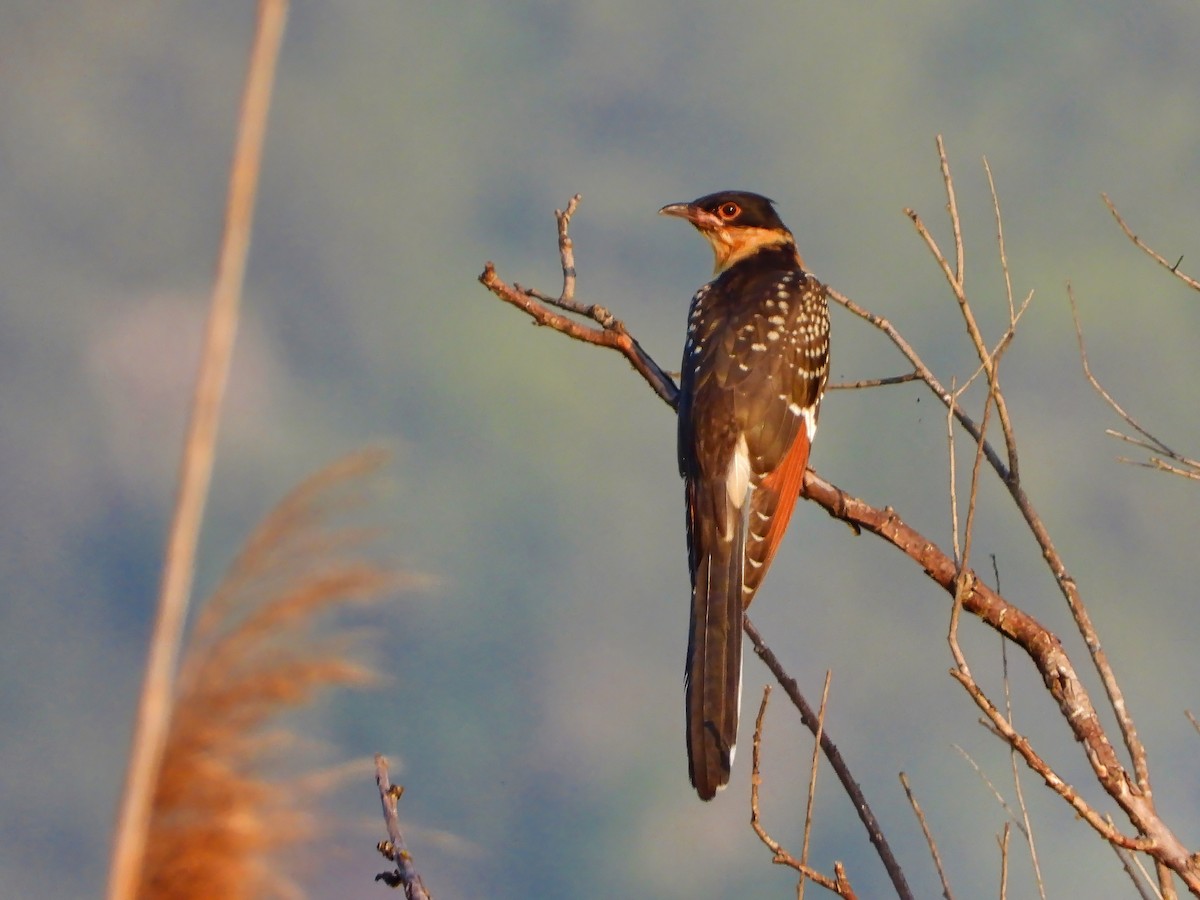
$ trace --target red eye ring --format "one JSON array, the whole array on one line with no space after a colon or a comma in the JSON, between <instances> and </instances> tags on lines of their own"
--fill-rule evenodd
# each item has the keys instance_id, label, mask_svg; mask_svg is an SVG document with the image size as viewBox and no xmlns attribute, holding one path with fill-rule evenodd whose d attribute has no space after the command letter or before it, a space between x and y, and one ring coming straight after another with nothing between
<instances>
[{"instance_id":1,"label":"red eye ring","mask_svg":"<svg viewBox=\"0 0 1200 900\"><path fill-rule=\"evenodd\" d=\"M727 202L719 207L719 213L721 217L727 220L735 218L740 214L741 210L740 206L733 202Z\"/></svg>"}]
</instances>

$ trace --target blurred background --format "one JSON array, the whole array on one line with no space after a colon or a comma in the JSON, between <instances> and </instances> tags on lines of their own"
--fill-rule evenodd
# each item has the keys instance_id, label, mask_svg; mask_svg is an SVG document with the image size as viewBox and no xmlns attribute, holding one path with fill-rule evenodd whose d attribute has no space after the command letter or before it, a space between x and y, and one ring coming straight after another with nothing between
<instances>
[{"instance_id":1,"label":"blurred background","mask_svg":"<svg viewBox=\"0 0 1200 900\"><path fill-rule=\"evenodd\" d=\"M710 275L710 251L688 227L655 216L660 205L731 187L772 195L815 274L897 325L947 385L975 368L953 298L902 210L915 207L950 252L934 136L945 135L964 223L968 292L992 341L1008 316L983 156L999 190L1014 294L1036 294L1003 370L1027 488L1082 589L1147 745L1162 813L1190 848L1200 846L1196 734L1183 712L1200 704L1196 573L1200 487L1114 461L1129 450L1103 434L1118 423L1082 379L1065 288L1074 285L1096 372L1112 393L1171 445L1199 454L1200 299L1133 248L1101 204L1104 190L1146 241L1195 272L1200 153L1196 58L1200 21L1193 3L937 2L511 2L293 4L277 83L240 334L196 589L207 594L254 523L295 481L335 456L375 441L394 448L390 491L378 501L396 560L439 577L437 587L401 597L374 618L386 690L332 698L303 719L303 733L327 742L331 762L385 751L394 761L411 852L437 897L790 896L793 883L749 829L749 713L731 789L702 806L687 783L681 703L688 592L673 416L620 358L535 328L475 282L489 258L504 278L558 292L553 210L583 193L575 224L580 299L609 306L665 368L676 368L690 293ZM8 0L0 8L0 861L6 897L87 897L101 894L216 248L255 4L96 0L64 5ZM753 614L772 646L814 701L833 670L828 727L874 806L918 897L941 892L896 774L908 772L960 896L995 896L1004 813L956 745L1015 803L1008 756L948 674L947 599L898 553L802 504ZM828 396L812 464L824 477L950 542L944 409L912 385ZM993 479L984 487L974 553L986 571L995 553L1004 594L1062 635L1080 671L1087 658L1032 540ZM1131 894L1112 852L1020 766L1049 894L1072 898ZM332 839L303 876L315 896L381 897L377 795L367 771L331 798ZM810 744L778 694L768 715L762 815L777 840L799 851ZM887 881L847 801L823 769L811 858L825 872L842 859L860 896L887 896ZM1016 720L1059 772L1106 812L1087 767L1025 657L1009 652ZM901 373L900 356L872 329L834 310L834 380ZM1001 697L999 641L970 620L961 634L979 680ZM1031 896L1030 862L1013 840L1009 896ZM753 712L768 672L747 657L744 710Z\"/></svg>"}]
</instances>

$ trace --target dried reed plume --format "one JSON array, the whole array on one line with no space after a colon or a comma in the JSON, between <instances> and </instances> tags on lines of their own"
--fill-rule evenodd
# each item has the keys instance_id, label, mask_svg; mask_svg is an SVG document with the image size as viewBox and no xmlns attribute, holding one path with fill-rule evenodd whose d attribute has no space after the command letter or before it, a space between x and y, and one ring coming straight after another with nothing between
<instances>
[{"instance_id":1,"label":"dried reed plume","mask_svg":"<svg viewBox=\"0 0 1200 900\"><path fill-rule=\"evenodd\" d=\"M368 669L350 660L352 635L344 630L320 633L318 626L324 616L352 603L375 600L397 589L414 586L418 577L397 575L367 556L372 532L343 521L369 484L384 455L367 451L341 460L305 480L269 514L243 548L215 593L203 606L185 651L161 772L155 789L149 837L137 897L179 900L302 895L289 876L284 853L317 836L316 820L300 787L269 778L267 770L294 742L294 736L276 724L282 714L309 701L321 689L364 684L372 678Z\"/></svg>"}]
</instances>

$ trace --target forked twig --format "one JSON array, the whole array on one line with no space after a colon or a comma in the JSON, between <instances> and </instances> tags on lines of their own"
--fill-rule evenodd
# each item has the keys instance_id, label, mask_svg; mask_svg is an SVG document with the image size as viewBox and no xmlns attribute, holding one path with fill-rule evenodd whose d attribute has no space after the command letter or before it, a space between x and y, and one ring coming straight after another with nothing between
<instances>
[{"instance_id":1,"label":"forked twig","mask_svg":"<svg viewBox=\"0 0 1200 900\"><path fill-rule=\"evenodd\" d=\"M574 298L577 274L574 261L573 242L569 235L569 224L582 198L579 193L572 197L565 210L556 210L563 277L563 288L559 297L553 298L539 292L524 289L518 284L509 285L499 278L491 261L487 262L479 280L492 294L528 314L537 325L550 327L574 339L615 350L622 354L665 402L675 406L678 389L674 381L641 347L629 333L624 324L602 306L579 304ZM594 328L553 312L547 307L554 307L589 319L599 326Z\"/></svg>"}]
</instances>

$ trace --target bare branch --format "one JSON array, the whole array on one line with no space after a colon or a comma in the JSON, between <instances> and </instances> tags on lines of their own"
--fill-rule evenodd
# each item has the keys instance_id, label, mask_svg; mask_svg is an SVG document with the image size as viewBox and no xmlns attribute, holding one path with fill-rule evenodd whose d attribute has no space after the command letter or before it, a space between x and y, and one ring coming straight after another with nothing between
<instances>
[{"instance_id":1,"label":"bare branch","mask_svg":"<svg viewBox=\"0 0 1200 900\"><path fill-rule=\"evenodd\" d=\"M981 441L980 427L960 406L952 403L952 395L941 383L909 343L887 318L867 310L845 295L832 288L828 288L828 297L883 333L897 348L913 367L919 379L924 382L945 406L954 408L954 417L973 440ZM1007 464L989 443L984 442L984 451L992 468L1006 484L1012 479Z\"/></svg>"},{"instance_id":2,"label":"bare branch","mask_svg":"<svg viewBox=\"0 0 1200 900\"><path fill-rule=\"evenodd\" d=\"M1025 837L1040 898L1046 900L1045 887L1037 852L1032 823L1024 797L1017 760L1018 756L1015 748L1010 748L1010 760L1013 782L1018 804L1021 814L1021 829ZM1007 644L1001 640L1001 649L1003 680L1005 703L1005 715L1009 722L1013 722L1013 711L1008 664ZM1107 819L1110 825L1112 819Z\"/></svg>"},{"instance_id":3,"label":"bare branch","mask_svg":"<svg viewBox=\"0 0 1200 900\"><path fill-rule=\"evenodd\" d=\"M1119 686L1078 589L1038 513L1021 485L1017 465L1016 442L1010 425L1006 425L1007 411L997 383L994 360L990 359L960 281L955 276L932 236L914 211L908 209L907 213L917 227L952 289L978 355L988 374L990 395L998 410L1006 438L1007 466L984 439L981 429L957 406L951 393L944 389L908 344L882 317L873 316L831 290L829 295L885 332L907 358L942 402L949 407L956 407L955 417L974 440L981 443L989 463L1005 485L1035 539L1080 632L1107 694L1137 775L1139 791L1148 795L1149 789L1145 752ZM939 143L939 158L944 160L944 149ZM943 178L949 178L948 169L943 163Z\"/></svg>"},{"instance_id":4,"label":"bare branch","mask_svg":"<svg viewBox=\"0 0 1200 900\"><path fill-rule=\"evenodd\" d=\"M1024 739L1006 724L1003 716L968 678L964 686L1008 741L1037 773L1105 838L1162 859L1194 888L1200 891L1200 865L1158 815L1152 803L1125 771L1104 731L1086 689L1057 637L1031 616L1006 601L968 570L961 594L962 608L1023 648L1040 673L1052 697L1058 702L1063 718L1083 747L1096 777L1111 798L1120 805L1142 837L1132 838L1113 832L1078 795L1045 765ZM805 475L804 494L836 517L885 540L917 562L930 578L953 596L959 592L958 567L954 561L889 508L878 509L824 481L811 470Z\"/></svg>"},{"instance_id":5,"label":"bare branch","mask_svg":"<svg viewBox=\"0 0 1200 900\"><path fill-rule=\"evenodd\" d=\"M953 280L961 289L965 282L964 260L965 255L959 215L957 209L956 195L942 135L938 134L936 138L940 167L947 195L947 210L951 220L955 247L956 264Z\"/></svg>"},{"instance_id":6,"label":"bare branch","mask_svg":"<svg viewBox=\"0 0 1200 900\"><path fill-rule=\"evenodd\" d=\"M919 215L911 208L905 210L946 278L957 301L969 337L988 379L1001 421L1008 455L1008 467L1011 479L1017 479L1018 466L1016 443L1003 394L998 391L995 361L990 354L966 294L964 280L962 276L963 254L961 230L952 178L943 141L939 134L937 141L940 166L949 202L947 207L955 239L957 269L953 271L937 243ZM993 193L995 213L998 221L1000 217L998 201ZM1017 316L1010 316L1010 329L1015 328ZM1001 238L1001 251L1003 255L1003 244Z\"/></svg>"}]
</instances>

